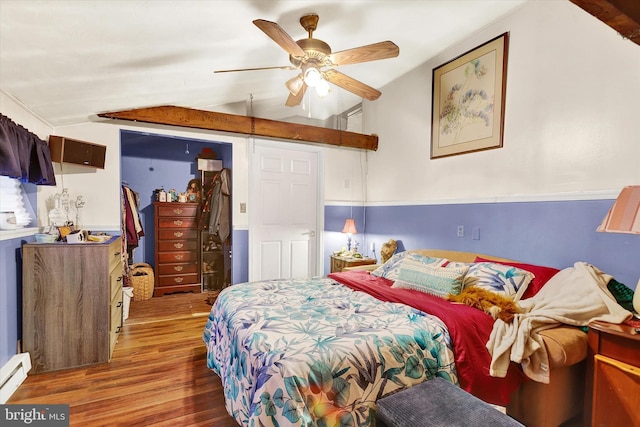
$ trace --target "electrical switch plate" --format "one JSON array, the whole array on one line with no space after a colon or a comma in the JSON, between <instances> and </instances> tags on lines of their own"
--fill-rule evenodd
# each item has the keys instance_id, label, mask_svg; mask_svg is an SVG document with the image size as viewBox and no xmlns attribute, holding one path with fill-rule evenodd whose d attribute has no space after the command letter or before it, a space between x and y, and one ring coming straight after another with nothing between
<instances>
[{"instance_id":1,"label":"electrical switch plate","mask_svg":"<svg viewBox=\"0 0 640 427\"><path fill-rule=\"evenodd\" d=\"M464 227L463 225L459 225L457 228L457 237L464 237Z\"/></svg>"},{"instance_id":2,"label":"electrical switch plate","mask_svg":"<svg viewBox=\"0 0 640 427\"><path fill-rule=\"evenodd\" d=\"M240 203L240 213L246 213L246 203Z\"/></svg>"},{"instance_id":3,"label":"electrical switch plate","mask_svg":"<svg viewBox=\"0 0 640 427\"><path fill-rule=\"evenodd\" d=\"M478 227L474 227L472 230L472 240L480 240L480 228Z\"/></svg>"}]
</instances>

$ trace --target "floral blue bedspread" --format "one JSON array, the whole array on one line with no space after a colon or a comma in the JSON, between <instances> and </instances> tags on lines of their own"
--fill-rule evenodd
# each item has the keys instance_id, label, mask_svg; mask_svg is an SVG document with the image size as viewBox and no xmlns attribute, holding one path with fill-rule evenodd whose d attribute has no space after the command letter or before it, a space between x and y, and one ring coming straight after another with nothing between
<instances>
[{"instance_id":1,"label":"floral blue bedspread","mask_svg":"<svg viewBox=\"0 0 640 427\"><path fill-rule=\"evenodd\" d=\"M212 308L203 335L208 350L207 363L222 379L227 411L243 426L375 426L375 401L383 396L439 376L453 383L458 383L450 340L446 327L438 318L402 304L382 302L363 292L354 291L331 279L318 277L309 279L289 279L239 284L222 290Z\"/></svg>"}]
</instances>

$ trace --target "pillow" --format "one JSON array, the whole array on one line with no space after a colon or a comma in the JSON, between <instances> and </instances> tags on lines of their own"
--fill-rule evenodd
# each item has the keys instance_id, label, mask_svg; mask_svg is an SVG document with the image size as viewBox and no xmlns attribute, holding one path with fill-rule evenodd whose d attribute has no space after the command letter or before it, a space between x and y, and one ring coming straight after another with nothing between
<instances>
[{"instance_id":1,"label":"pillow","mask_svg":"<svg viewBox=\"0 0 640 427\"><path fill-rule=\"evenodd\" d=\"M407 251L403 251L394 255L385 263L370 273L373 275L386 278L390 280L395 281L397 277L398 269L405 259L409 259L416 260L426 265L431 265L440 266L447 260L440 258L436 258L426 257L413 253Z\"/></svg>"},{"instance_id":2,"label":"pillow","mask_svg":"<svg viewBox=\"0 0 640 427\"><path fill-rule=\"evenodd\" d=\"M399 269L397 279L391 287L403 289L412 289L439 297L444 298L451 294L456 296L461 292L465 275L469 269L468 267L450 268L421 264L407 258Z\"/></svg>"},{"instance_id":3,"label":"pillow","mask_svg":"<svg viewBox=\"0 0 640 427\"><path fill-rule=\"evenodd\" d=\"M456 268L465 267L469 268L475 263L464 262L450 261L444 265L446 266L444 267L451 268Z\"/></svg>"},{"instance_id":4,"label":"pillow","mask_svg":"<svg viewBox=\"0 0 640 427\"><path fill-rule=\"evenodd\" d=\"M550 279L561 270L555 268L530 264L513 262L488 260L481 257L476 257L475 262L491 262L516 267L530 272L535 276L520 299L526 299L535 296L537 293L544 285Z\"/></svg>"},{"instance_id":5,"label":"pillow","mask_svg":"<svg viewBox=\"0 0 640 427\"><path fill-rule=\"evenodd\" d=\"M479 263L474 263L470 268L464 279L463 288L470 286L476 286L495 293L512 298L514 301L518 301L522 296L533 279L534 275L528 271L511 266L490 262L481 262Z\"/></svg>"}]
</instances>

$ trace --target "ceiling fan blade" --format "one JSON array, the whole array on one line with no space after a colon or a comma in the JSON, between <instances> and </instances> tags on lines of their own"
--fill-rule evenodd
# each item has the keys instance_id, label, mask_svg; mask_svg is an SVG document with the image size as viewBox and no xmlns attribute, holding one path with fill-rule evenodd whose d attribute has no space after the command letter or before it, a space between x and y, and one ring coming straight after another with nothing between
<instances>
[{"instance_id":1,"label":"ceiling fan blade","mask_svg":"<svg viewBox=\"0 0 640 427\"><path fill-rule=\"evenodd\" d=\"M331 69L323 73L326 79L330 82L336 85L361 97L372 101L377 99L381 94L381 92L361 82L335 70Z\"/></svg>"},{"instance_id":2,"label":"ceiling fan blade","mask_svg":"<svg viewBox=\"0 0 640 427\"><path fill-rule=\"evenodd\" d=\"M296 70L297 68L293 66L275 66L271 67L267 67L249 68L239 69L219 70L215 70L214 73L225 73L232 72L247 71L266 70L275 69L292 70Z\"/></svg>"},{"instance_id":3,"label":"ceiling fan blade","mask_svg":"<svg viewBox=\"0 0 640 427\"><path fill-rule=\"evenodd\" d=\"M397 57L399 54L399 47L389 40L381 42L337 52L329 55L328 58L335 66L345 65Z\"/></svg>"},{"instance_id":4,"label":"ceiling fan blade","mask_svg":"<svg viewBox=\"0 0 640 427\"><path fill-rule=\"evenodd\" d=\"M260 19L257 19L252 22L287 52L291 55L297 57L301 57L305 55L304 51L295 41L291 36L287 33L276 23Z\"/></svg>"},{"instance_id":5,"label":"ceiling fan blade","mask_svg":"<svg viewBox=\"0 0 640 427\"><path fill-rule=\"evenodd\" d=\"M301 90L300 89L296 95L294 95L290 93L289 94L288 98L285 104L288 107L293 107L297 106L301 103L304 96L307 88L307 84L303 84Z\"/></svg>"}]
</instances>

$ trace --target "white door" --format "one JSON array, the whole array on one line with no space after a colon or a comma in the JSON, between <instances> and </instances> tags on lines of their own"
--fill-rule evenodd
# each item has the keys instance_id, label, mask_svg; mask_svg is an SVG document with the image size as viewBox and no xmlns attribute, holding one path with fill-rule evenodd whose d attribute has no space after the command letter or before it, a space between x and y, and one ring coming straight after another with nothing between
<instances>
[{"instance_id":1,"label":"white door","mask_svg":"<svg viewBox=\"0 0 640 427\"><path fill-rule=\"evenodd\" d=\"M256 141L251 157L250 180L250 215L249 238L250 247L249 264L249 281L313 276L318 274L319 235L320 225L318 209L319 203L318 176L319 150L307 150Z\"/></svg>"}]
</instances>

